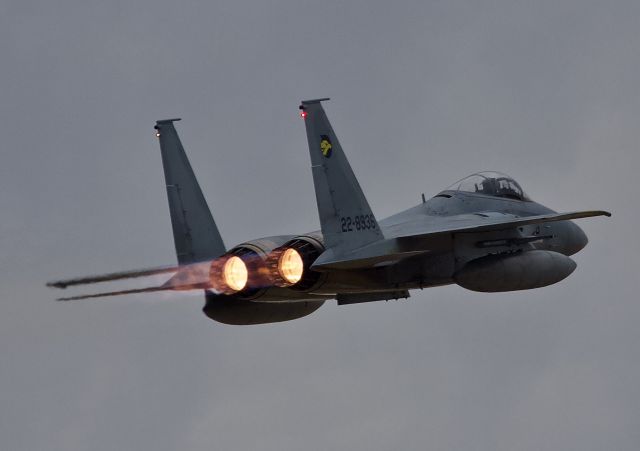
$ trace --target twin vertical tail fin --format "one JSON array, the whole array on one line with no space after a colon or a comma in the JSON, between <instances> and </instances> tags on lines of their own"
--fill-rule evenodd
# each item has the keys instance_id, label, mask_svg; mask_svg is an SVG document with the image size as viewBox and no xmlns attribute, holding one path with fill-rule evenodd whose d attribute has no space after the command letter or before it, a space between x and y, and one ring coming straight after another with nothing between
<instances>
[{"instance_id":1,"label":"twin vertical tail fin","mask_svg":"<svg viewBox=\"0 0 640 451\"><path fill-rule=\"evenodd\" d=\"M300 106L305 123L312 166L313 177L321 227L327 249L331 249L334 255L343 254L384 238L376 219L343 151L323 108L321 102L328 99L304 100ZM178 119L158 120L155 126L160 143L176 251L179 264L186 264L213 259L225 253L225 246L186 155L174 125Z\"/></svg>"},{"instance_id":2,"label":"twin vertical tail fin","mask_svg":"<svg viewBox=\"0 0 640 451\"><path fill-rule=\"evenodd\" d=\"M175 245L178 261L181 265L213 259L225 253L225 247L223 241L190 164L173 123L181 119L157 120L155 127L160 144Z\"/></svg>"},{"instance_id":3,"label":"twin vertical tail fin","mask_svg":"<svg viewBox=\"0 0 640 451\"><path fill-rule=\"evenodd\" d=\"M354 174L322 106L321 102L328 99L302 100L300 107L305 124L311 160L313 177L321 227L326 247L338 255L348 252L384 238L367 200Z\"/></svg>"},{"instance_id":4,"label":"twin vertical tail fin","mask_svg":"<svg viewBox=\"0 0 640 451\"><path fill-rule=\"evenodd\" d=\"M327 250L322 256L335 258L380 240L385 239L320 102L329 99L305 100L300 107L305 121L321 228ZM226 252L223 241L192 169L174 125L179 119L157 120L155 127L159 139L175 245L179 266L144 269L55 281L47 284L56 288L143 277L174 272L179 276L185 265L195 270L199 278L201 266L191 264L215 259ZM175 284L171 281L159 286L59 298L59 300L71 300L120 295L125 294L194 288L198 284L188 280L188 284ZM208 283L208 271L204 276Z\"/></svg>"}]
</instances>

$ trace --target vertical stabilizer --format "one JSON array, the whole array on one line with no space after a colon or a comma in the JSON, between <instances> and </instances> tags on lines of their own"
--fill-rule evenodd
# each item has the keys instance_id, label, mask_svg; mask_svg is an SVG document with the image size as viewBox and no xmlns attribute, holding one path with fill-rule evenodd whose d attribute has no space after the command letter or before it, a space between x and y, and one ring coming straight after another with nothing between
<instances>
[{"instance_id":1,"label":"vertical stabilizer","mask_svg":"<svg viewBox=\"0 0 640 451\"><path fill-rule=\"evenodd\" d=\"M320 102L329 99L303 100L300 107L305 123L311 160L313 177L321 227L326 247L336 254L341 254L384 238L375 218L328 119Z\"/></svg>"},{"instance_id":2,"label":"vertical stabilizer","mask_svg":"<svg viewBox=\"0 0 640 451\"><path fill-rule=\"evenodd\" d=\"M225 252L225 247L220 234L197 181L173 123L181 119L157 120L155 127L160 144L173 232L178 262L184 264L202 261L220 256Z\"/></svg>"}]
</instances>

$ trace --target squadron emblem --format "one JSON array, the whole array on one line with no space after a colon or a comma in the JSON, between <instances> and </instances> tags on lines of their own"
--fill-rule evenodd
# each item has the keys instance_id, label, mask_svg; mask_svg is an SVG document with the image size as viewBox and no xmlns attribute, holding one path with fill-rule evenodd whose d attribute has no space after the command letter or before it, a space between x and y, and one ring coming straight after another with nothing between
<instances>
[{"instance_id":1,"label":"squadron emblem","mask_svg":"<svg viewBox=\"0 0 640 451\"><path fill-rule=\"evenodd\" d=\"M332 145L330 140L328 136L326 135L321 135L320 148L321 151L324 157L328 158L331 156L332 150Z\"/></svg>"}]
</instances>

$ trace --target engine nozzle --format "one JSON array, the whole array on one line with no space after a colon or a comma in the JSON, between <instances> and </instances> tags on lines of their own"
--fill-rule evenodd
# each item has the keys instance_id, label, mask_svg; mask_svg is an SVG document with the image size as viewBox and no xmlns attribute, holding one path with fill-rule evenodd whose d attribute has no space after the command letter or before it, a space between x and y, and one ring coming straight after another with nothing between
<instances>
[{"instance_id":1,"label":"engine nozzle","mask_svg":"<svg viewBox=\"0 0 640 451\"><path fill-rule=\"evenodd\" d=\"M277 263L277 270L283 281L290 285L293 285L300 281L304 272L304 263L302 258L297 250L293 248L287 248L279 257Z\"/></svg>"},{"instance_id":2,"label":"engine nozzle","mask_svg":"<svg viewBox=\"0 0 640 451\"><path fill-rule=\"evenodd\" d=\"M247 266L240 256L232 255L228 255L212 262L210 272L210 278L213 288L217 291L226 294L232 294L241 291L246 287L248 279L248 271Z\"/></svg>"},{"instance_id":3,"label":"engine nozzle","mask_svg":"<svg viewBox=\"0 0 640 451\"><path fill-rule=\"evenodd\" d=\"M307 291L318 284L321 278L321 274L310 269L311 265L324 249L321 242L309 236L301 236L289 241L272 252L266 260L266 265L269 275L269 279L273 285L280 287L286 287L298 291Z\"/></svg>"}]
</instances>

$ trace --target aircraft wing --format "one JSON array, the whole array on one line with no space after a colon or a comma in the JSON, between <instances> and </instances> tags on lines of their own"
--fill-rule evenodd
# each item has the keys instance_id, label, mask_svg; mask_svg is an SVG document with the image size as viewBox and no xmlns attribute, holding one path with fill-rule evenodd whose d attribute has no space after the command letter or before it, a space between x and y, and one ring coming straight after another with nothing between
<instances>
[{"instance_id":1,"label":"aircraft wing","mask_svg":"<svg viewBox=\"0 0 640 451\"><path fill-rule=\"evenodd\" d=\"M492 212L462 215L450 217L439 217L434 221L432 216L426 219L422 218L408 223L404 222L385 226L385 234L389 239L362 247L346 254L337 254L330 250L325 251L314 263L312 269L319 271L326 271L334 269L358 269L383 266L394 264L402 260L430 252L430 240L447 234L487 232L512 229L524 225L562 221L598 216L612 216L609 212L597 210L562 213L552 213L540 215L521 217L502 213ZM420 241L420 248L416 248L415 243L416 239Z\"/></svg>"}]
</instances>

